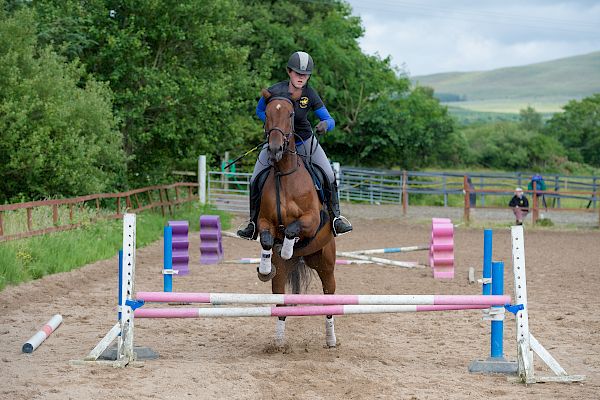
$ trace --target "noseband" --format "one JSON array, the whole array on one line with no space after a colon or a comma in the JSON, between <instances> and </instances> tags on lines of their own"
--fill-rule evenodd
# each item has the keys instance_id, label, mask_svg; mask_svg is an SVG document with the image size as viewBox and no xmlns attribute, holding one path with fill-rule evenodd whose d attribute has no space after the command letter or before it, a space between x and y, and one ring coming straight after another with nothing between
<instances>
[{"instance_id":1,"label":"noseband","mask_svg":"<svg viewBox=\"0 0 600 400\"><path fill-rule=\"evenodd\" d=\"M288 151L289 143L291 138L295 135L294 128L294 120L295 112L293 111L290 114L290 122L291 130L288 132L286 132L282 129L278 127L273 127L267 130L265 127L265 134L268 143L269 141L271 132L275 131L281 133L283 137L284 142L283 149L284 152ZM286 101L291 105L293 110L293 103L289 98L281 96L269 98L269 102L276 100L282 100Z\"/></svg>"}]
</instances>

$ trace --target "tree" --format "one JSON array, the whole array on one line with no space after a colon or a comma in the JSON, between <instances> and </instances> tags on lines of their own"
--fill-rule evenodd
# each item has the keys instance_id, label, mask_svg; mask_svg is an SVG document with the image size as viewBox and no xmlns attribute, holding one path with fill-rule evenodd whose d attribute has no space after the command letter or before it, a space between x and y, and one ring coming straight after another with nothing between
<instances>
[{"instance_id":1,"label":"tree","mask_svg":"<svg viewBox=\"0 0 600 400\"><path fill-rule=\"evenodd\" d=\"M117 129L117 121L112 115L111 92L106 86L89 77L78 62L67 62L48 48L41 48L37 45L34 13L26 9L19 9L9 16L4 12L5 8L0 2L0 130L2 137L0 141L0 202L8 201L12 199L37 199L58 195L71 196L112 190L122 183L125 170L125 159L121 149L121 137Z\"/></svg>"},{"instance_id":2,"label":"tree","mask_svg":"<svg viewBox=\"0 0 600 400\"><path fill-rule=\"evenodd\" d=\"M594 166L600 166L600 94L596 94L578 101L573 100L563 107L564 112L555 114L547 123L545 131L547 134L557 139L567 149L569 158L574 161L584 162Z\"/></svg>"},{"instance_id":3,"label":"tree","mask_svg":"<svg viewBox=\"0 0 600 400\"><path fill-rule=\"evenodd\" d=\"M100 0L91 0L85 3L75 0L60 2L41 0L34 5L42 22L41 37L67 56L81 58L90 73L98 79L109 83L115 97L115 112L122 122L121 130L125 152L128 156L131 185L154 183L170 179L170 171L176 168L194 168L198 154L218 154L246 141L249 135L258 133L258 124L252 122L252 114L239 112L255 97L254 78L248 71L247 59L248 48L242 43L249 32L249 25L239 19L240 4L235 0L218 0L167 2L152 0L125 0L117 3Z\"/></svg>"},{"instance_id":4,"label":"tree","mask_svg":"<svg viewBox=\"0 0 600 400\"><path fill-rule=\"evenodd\" d=\"M529 131L536 132L540 132L543 126L542 115L536 111L533 107L529 106L527 108L520 110L519 115L520 126L524 129Z\"/></svg>"},{"instance_id":5,"label":"tree","mask_svg":"<svg viewBox=\"0 0 600 400\"><path fill-rule=\"evenodd\" d=\"M529 170L533 169L556 170L560 168L560 163L565 154L565 150L557 140L543 134L523 129L519 123L505 121L491 124L475 125L462 129L467 140L472 159L475 164L489 168L517 170Z\"/></svg>"}]
</instances>

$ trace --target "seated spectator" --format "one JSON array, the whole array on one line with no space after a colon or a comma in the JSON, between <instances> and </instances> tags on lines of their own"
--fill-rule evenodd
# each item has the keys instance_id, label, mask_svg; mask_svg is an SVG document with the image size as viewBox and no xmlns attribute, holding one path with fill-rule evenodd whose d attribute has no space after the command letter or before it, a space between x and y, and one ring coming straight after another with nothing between
<instances>
[{"instance_id":1,"label":"seated spectator","mask_svg":"<svg viewBox=\"0 0 600 400\"><path fill-rule=\"evenodd\" d=\"M529 206L528 199L524 196L523 191L519 186L515 190L515 194L512 198L509 203L509 207L511 207L515 216L516 220L516 225L522 225L524 219L527 215L529 210L528 209Z\"/></svg>"}]
</instances>

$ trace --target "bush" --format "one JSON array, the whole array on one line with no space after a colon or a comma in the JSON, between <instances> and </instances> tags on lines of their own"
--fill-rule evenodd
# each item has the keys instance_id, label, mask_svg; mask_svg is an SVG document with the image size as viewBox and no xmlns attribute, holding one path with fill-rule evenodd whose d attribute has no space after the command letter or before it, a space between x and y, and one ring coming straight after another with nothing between
<instances>
[{"instance_id":1,"label":"bush","mask_svg":"<svg viewBox=\"0 0 600 400\"><path fill-rule=\"evenodd\" d=\"M37 44L34 14L27 10L21 10L8 17L1 15L0 22L0 129L2 136L0 143L0 157L3 161L0 171L0 203L16 199L37 199L60 195L70 196L107 191L112 191L122 180L125 161L121 147L121 136L112 113L111 92L106 86L88 77L77 62L66 63L64 59L47 48L39 48Z\"/></svg>"}]
</instances>

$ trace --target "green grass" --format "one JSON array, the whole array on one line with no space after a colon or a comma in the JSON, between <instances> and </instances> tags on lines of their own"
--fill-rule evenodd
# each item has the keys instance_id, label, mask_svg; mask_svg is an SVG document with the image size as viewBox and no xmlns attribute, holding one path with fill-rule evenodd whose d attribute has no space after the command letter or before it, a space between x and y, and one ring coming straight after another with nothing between
<instances>
[{"instance_id":1,"label":"green grass","mask_svg":"<svg viewBox=\"0 0 600 400\"><path fill-rule=\"evenodd\" d=\"M600 51L588 54L522 66L503 68L487 71L445 73L416 77L412 79L420 85L433 87L436 92L458 95L468 101L511 99L539 100L544 99L569 99L586 97L600 91Z\"/></svg>"},{"instance_id":2,"label":"green grass","mask_svg":"<svg viewBox=\"0 0 600 400\"><path fill-rule=\"evenodd\" d=\"M468 109L458 106L463 103L444 103L448 108L448 113L458 121L458 123L463 125L475 123L486 123L502 121L510 121L515 122L519 121L519 113L482 112Z\"/></svg>"},{"instance_id":3,"label":"green grass","mask_svg":"<svg viewBox=\"0 0 600 400\"><path fill-rule=\"evenodd\" d=\"M82 227L74 230L0 243L0 291L8 285L17 284L58 272L66 272L96 261L113 257L122 246L122 220L106 220L91 224L86 224ZM230 224L230 215L208 208L203 208L196 202L183 204L176 209L173 216L168 215L164 218L160 212L145 212L137 215L137 246L142 247L158 240L162 237L163 228L168 220L189 220L190 229L195 231L199 229L199 216L203 214L217 214L221 216L221 222L224 229L228 229Z\"/></svg>"},{"instance_id":4,"label":"green grass","mask_svg":"<svg viewBox=\"0 0 600 400\"><path fill-rule=\"evenodd\" d=\"M481 100L458 102L442 103L448 107L451 114L459 111L479 113L491 113L498 117L504 117L504 119L497 118L501 120L518 120L519 112L529 106L533 107L536 111L542 114L546 118L554 113L562 111L562 107L572 99L566 98L561 100L553 99L520 98L518 99L503 99Z\"/></svg>"}]
</instances>

